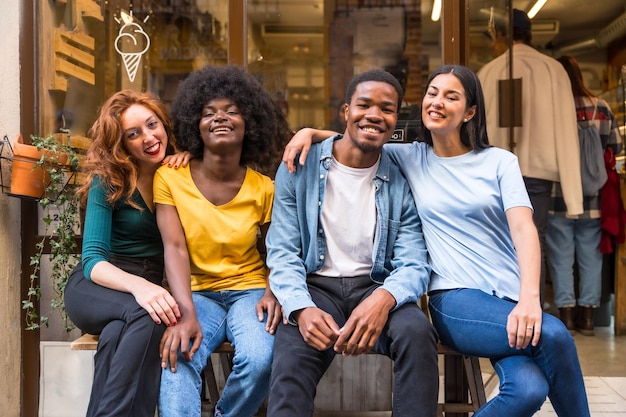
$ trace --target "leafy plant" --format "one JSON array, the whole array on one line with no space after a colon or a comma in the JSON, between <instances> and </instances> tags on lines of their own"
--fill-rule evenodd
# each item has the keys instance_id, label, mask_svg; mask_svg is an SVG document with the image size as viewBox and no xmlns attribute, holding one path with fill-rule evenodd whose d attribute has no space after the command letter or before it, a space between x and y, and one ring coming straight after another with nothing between
<instances>
[{"instance_id":1,"label":"leafy plant","mask_svg":"<svg viewBox=\"0 0 626 417\"><path fill-rule=\"evenodd\" d=\"M36 252L29 261L33 269L29 278L30 283L26 299L21 302L26 315L26 329L31 330L39 328L43 325L48 326L48 317L37 312L35 304L41 297L40 279L42 262L46 254L50 253L50 280L53 293L51 300L51 309L59 311L67 332L71 331L75 326L70 321L65 310L63 296L66 284L74 267L78 263L76 236L80 226L80 205L75 191L77 174L80 170L78 154L69 142L70 138L68 130L61 135L31 136L32 144L39 150L45 151L37 164L49 175L49 181L44 188L44 193L39 203L43 210L42 220L45 225L42 239L36 245ZM47 250L49 244L50 251Z\"/></svg>"}]
</instances>

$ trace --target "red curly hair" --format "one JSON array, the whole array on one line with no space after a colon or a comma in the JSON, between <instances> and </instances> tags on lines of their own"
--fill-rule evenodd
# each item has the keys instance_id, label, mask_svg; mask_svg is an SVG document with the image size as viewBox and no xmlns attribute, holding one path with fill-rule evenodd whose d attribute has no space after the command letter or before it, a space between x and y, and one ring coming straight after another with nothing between
<instances>
[{"instance_id":1,"label":"red curly hair","mask_svg":"<svg viewBox=\"0 0 626 417\"><path fill-rule=\"evenodd\" d=\"M109 189L108 202L112 204L124 197L133 207L137 207L131 197L136 189L138 176L137 162L127 151L123 143L122 115L131 105L141 105L152 111L162 123L168 136L168 143L167 154L173 153L173 136L171 122L165 105L151 93L128 90L122 90L114 94L102 105L97 119L89 131L89 135L93 141L87 153L83 169L86 174L86 180L77 191L83 206L85 206L90 186L94 176L98 176L103 185Z\"/></svg>"}]
</instances>

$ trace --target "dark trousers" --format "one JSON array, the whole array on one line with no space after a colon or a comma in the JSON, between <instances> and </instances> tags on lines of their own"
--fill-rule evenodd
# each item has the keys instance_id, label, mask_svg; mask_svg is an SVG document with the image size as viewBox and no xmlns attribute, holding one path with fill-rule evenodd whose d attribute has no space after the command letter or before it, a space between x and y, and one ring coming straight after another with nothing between
<instances>
[{"instance_id":1,"label":"dark trousers","mask_svg":"<svg viewBox=\"0 0 626 417\"><path fill-rule=\"evenodd\" d=\"M84 332L100 335L97 351L94 360L94 376L89 405L86 417L154 417L158 398L161 372L158 346L165 329L164 325L157 325L131 294L106 288L85 279L81 263L72 273L65 290L64 300L67 311L73 323ZM152 262L146 259L114 258L110 262L126 271L140 276L160 285L163 277L163 262Z\"/></svg>"},{"instance_id":2,"label":"dark trousers","mask_svg":"<svg viewBox=\"0 0 626 417\"><path fill-rule=\"evenodd\" d=\"M547 226L548 213L551 208L552 201L551 194L553 182L548 180L534 178L524 177L526 187L533 209L533 221L538 231L541 253L540 297L543 305L544 297L544 292L546 277L545 241Z\"/></svg>"},{"instance_id":3,"label":"dark trousers","mask_svg":"<svg viewBox=\"0 0 626 417\"><path fill-rule=\"evenodd\" d=\"M436 413L439 381L438 370L437 333L417 304L406 304L390 313L387 323L374 347L373 351L391 358L394 362L393 417L434 417ZM334 358L334 350L319 351L307 344L303 339L298 328L292 325L281 325L276 331L267 415L273 417L312 416L317 385ZM331 315L340 327L345 323L353 309L379 286L373 283L369 277L347 278L330 278L310 275L307 279L309 291L315 304Z\"/></svg>"}]
</instances>

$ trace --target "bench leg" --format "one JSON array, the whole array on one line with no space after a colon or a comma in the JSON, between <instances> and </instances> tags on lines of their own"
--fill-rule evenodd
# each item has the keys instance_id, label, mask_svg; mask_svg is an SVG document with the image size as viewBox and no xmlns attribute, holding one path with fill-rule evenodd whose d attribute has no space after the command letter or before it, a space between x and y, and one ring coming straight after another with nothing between
<instances>
[{"instance_id":1,"label":"bench leg","mask_svg":"<svg viewBox=\"0 0 626 417\"><path fill-rule=\"evenodd\" d=\"M211 357L209 359L203 372L204 376L205 394L210 402L212 411L214 409L220 395L215 372ZM218 355L224 378L224 380L227 380L232 369L233 352L213 352Z\"/></svg>"},{"instance_id":2,"label":"bench leg","mask_svg":"<svg viewBox=\"0 0 626 417\"><path fill-rule=\"evenodd\" d=\"M468 386L472 402L476 410L486 403L486 396L480 368L479 358L464 356L463 359L465 367L465 371L468 379Z\"/></svg>"},{"instance_id":3,"label":"bench leg","mask_svg":"<svg viewBox=\"0 0 626 417\"><path fill-rule=\"evenodd\" d=\"M233 363L233 353L229 352L225 353L219 353L219 356L222 369L225 381L229 376L232 369Z\"/></svg>"},{"instance_id":4,"label":"bench leg","mask_svg":"<svg viewBox=\"0 0 626 417\"><path fill-rule=\"evenodd\" d=\"M213 410L219 397L219 392L217 382L215 376L214 370L211 359L209 359L206 366L204 370L204 378L205 384L206 394L211 404L211 409Z\"/></svg>"},{"instance_id":5,"label":"bench leg","mask_svg":"<svg viewBox=\"0 0 626 417\"><path fill-rule=\"evenodd\" d=\"M467 417L469 412L474 412L486 403L486 396L481 372L479 359L475 357L470 357L458 354L446 354L444 357L444 403L439 405L438 410L438 416L455 417Z\"/></svg>"},{"instance_id":6,"label":"bench leg","mask_svg":"<svg viewBox=\"0 0 626 417\"><path fill-rule=\"evenodd\" d=\"M458 355L444 355L444 393L445 403L452 404L458 403L463 404L467 404L469 400L468 395L468 386L466 376L464 375L463 360L462 356ZM466 417L469 415L463 412L455 413L446 412L446 406L444 410L446 417Z\"/></svg>"}]
</instances>

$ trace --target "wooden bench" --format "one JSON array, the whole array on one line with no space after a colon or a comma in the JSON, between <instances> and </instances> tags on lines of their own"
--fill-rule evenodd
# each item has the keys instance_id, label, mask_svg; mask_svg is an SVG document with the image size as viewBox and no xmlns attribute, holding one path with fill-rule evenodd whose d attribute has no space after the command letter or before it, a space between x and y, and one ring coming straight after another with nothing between
<instances>
[{"instance_id":1,"label":"wooden bench","mask_svg":"<svg viewBox=\"0 0 626 417\"><path fill-rule=\"evenodd\" d=\"M438 348L438 353L444 356L444 362L449 359L457 363L448 362L448 366L444 367L444 382L443 386L445 399L438 407L438 415L453 413L457 414L475 412L478 408L486 403L486 396L479 362L478 358L463 355L439 343ZM219 397L219 390L215 373L211 360L209 360L204 371L204 381L207 398L213 407ZM232 370L232 360L234 353L232 346L226 342L219 346L213 353L218 354L225 381ZM71 342L71 350L97 350L98 336L86 334Z\"/></svg>"},{"instance_id":2,"label":"wooden bench","mask_svg":"<svg viewBox=\"0 0 626 417\"><path fill-rule=\"evenodd\" d=\"M70 346L71 350L96 350L98 342L99 336L90 334L83 334L83 335L71 342Z\"/></svg>"}]
</instances>

